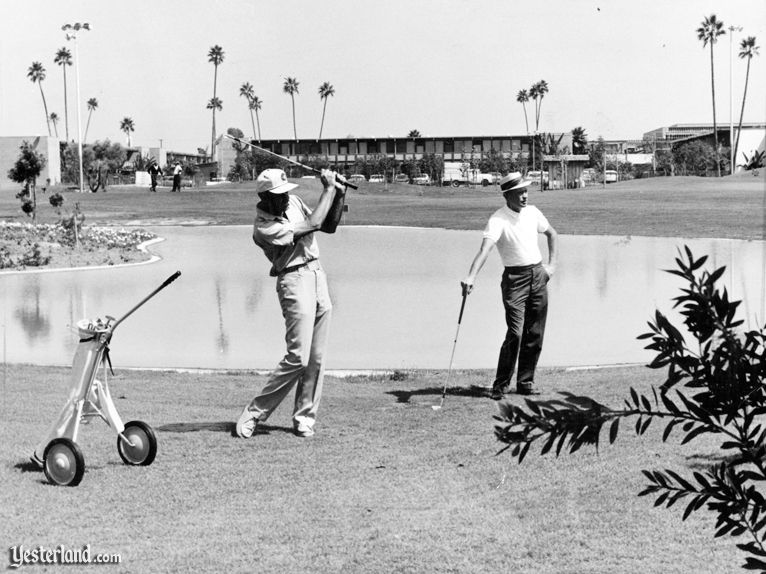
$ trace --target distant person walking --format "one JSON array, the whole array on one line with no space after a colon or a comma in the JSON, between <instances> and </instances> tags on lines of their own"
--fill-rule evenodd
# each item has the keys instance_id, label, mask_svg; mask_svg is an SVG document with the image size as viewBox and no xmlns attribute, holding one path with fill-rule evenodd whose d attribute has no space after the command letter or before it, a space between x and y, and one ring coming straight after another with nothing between
<instances>
[{"instance_id":1,"label":"distant person walking","mask_svg":"<svg viewBox=\"0 0 766 574\"><path fill-rule=\"evenodd\" d=\"M182 167L177 160L174 165L173 174L173 183L172 192L181 192L181 181Z\"/></svg>"},{"instance_id":2,"label":"distant person walking","mask_svg":"<svg viewBox=\"0 0 766 574\"><path fill-rule=\"evenodd\" d=\"M502 178L499 185L507 204L491 216L484 230L481 246L470 267L469 273L461 282L462 290L467 294L473 290L475 279L493 247L497 246L504 268L501 281L501 290L507 326L507 332L500 350L496 374L491 394L493 399L500 400L510 389L516 363L518 358L518 368L516 390L519 394L529 395L538 393L535 383L535 371L542 348L547 315L548 301L547 283L556 270L557 252L557 233L539 209L527 204L530 181L525 180L517 171ZM548 264L542 264L542 255L538 245L538 236L541 232L547 237L548 253Z\"/></svg>"},{"instance_id":3,"label":"distant person walking","mask_svg":"<svg viewBox=\"0 0 766 574\"><path fill-rule=\"evenodd\" d=\"M256 190L261 200L257 206L252 240L262 249L272 265L270 275L276 278L276 288L285 323L286 354L271 375L262 391L246 405L236 424L236 434L241 438L251 438L258 424L266 420L295 386L296 390L292 416L294 431L300 437L312 437L322 393L324 370L324 354L328 338L332 307L325 273L319 261L319 250L315 232L321 230L333 233L342 215L342 201L335 201L337 194L345 194L345 181L331 170L321 171L321 180L324 187L314 212L298 197L287 192L298 186L288 182L285 172L280 169L266 169L256 179Z\"/></svg>"},{"instance_id":4,"label":"distant person walking","mask_svg":"<svg viewBox=\"0 0 766 574\"><path fill-rule=\"evenodd\" d=\"M151 183L150 192L156 192L156 189L158 177L162 173L156 161L152 158L149 166L147 170L150 175L151 179Z\"/></svg>"}]
</instances>

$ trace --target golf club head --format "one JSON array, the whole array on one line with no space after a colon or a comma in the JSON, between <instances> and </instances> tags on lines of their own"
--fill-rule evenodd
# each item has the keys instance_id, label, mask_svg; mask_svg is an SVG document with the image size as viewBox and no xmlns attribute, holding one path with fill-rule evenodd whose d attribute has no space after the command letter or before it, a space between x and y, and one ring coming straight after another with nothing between
<instances>
[{"instance_id":1,"label":"golf club head","mask_svg":"<svg viewBox=\"0 0 766 574\"><path fill-rule=\"evenodd\" d=\"M431 408L435 411L437 411L441 409L442 408L441 405L432 405Z\"/></svg>"}]
</instances>

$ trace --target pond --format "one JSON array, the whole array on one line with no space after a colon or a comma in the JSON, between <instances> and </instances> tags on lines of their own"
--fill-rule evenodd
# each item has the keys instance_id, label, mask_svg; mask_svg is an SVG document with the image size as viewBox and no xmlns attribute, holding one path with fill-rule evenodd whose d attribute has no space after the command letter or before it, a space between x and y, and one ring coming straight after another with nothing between
<instances>
[{"instance_id":1,"label":"pond","mask_svg":"<svg viewBox=\"0 0 766 574\"><path fill-rule=\"evenodd\" d=\"M79 319L123 315L177 269L183 275L119 326L112 341L112 360L116 367L272 369L284 353L283 325L273 279L268 276L269 263L251 241L251 226L213 227L177 227L149 228L166 240L151 247L163 260L149 264L109 269L1 274L3 359L10 363L70 365L77 342L73 326ZM336 370L396 369L447 369L456 331L461 299L459 284L482 240L480 231L345 226L334 235L319 235L320 248L335 306L326 368ZM741 310L749 328L763 322L766 279L764 241L592 236L560 236L559 270L551 282L549 320L540 366L581 366L647 362L650 356L636 336L643 333L656 308L673 316L671 298L677 295L681 280L661 270L673 268L677 249L687 243L696 255L709 254L708 267L727 266L723 281L733 298L744 300ZM493 252L466 303L454 360L454 369L493 368L505 329L499 286L501 263Z\"/></svg>"}]
</instances>

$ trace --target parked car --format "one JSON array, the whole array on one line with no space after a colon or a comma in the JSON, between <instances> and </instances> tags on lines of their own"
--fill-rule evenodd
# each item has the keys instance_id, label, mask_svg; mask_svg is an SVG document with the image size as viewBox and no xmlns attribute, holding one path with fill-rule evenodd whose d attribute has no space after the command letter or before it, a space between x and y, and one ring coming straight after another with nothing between
<instances>
[{"instance_id":1,"label":"parked car","mask_svg":"<svg viewBox=\"0 0 766 574\"><path fill-rule=\"evenodd\" d=\"M381 174L371 174L369 180L370 183L385 183L385 177Z\"/></svg>"},{"instance_id":2,"label":"parked car","mask_svg":"<svg viewBox=\"0 0 766 574\"><path fill-rule=\"evenodd\" d=\"M367 182L366 181L366 177L362 174L353 174L346 178L348 182L353 183Z\"/></svg>"},{"instance_id":3,"label":"parked car","mask_svg":"<svg viewBox=\"0 0 766 574\"><path fill-rule=\"evenodd\" d=\"M408 175L403 173L398 173L394 178L394 182L397 183L409 183L410 179Z\"/></svg>"},{"instance_id":4,"label":"parked car","mask_svg":"<svg viewBox=\"0 0 766 574\"><path fill-rule=\"evenodd\" d=\"M422 174L413 178L413 183L417 185L429 185L431 182L430 176L427 174Z\"/></svg>"},{"instance_id":5,"label":"parked car","mask_svg":"<svg viewBox=\"0 0 766 574\"><path fill-rule=\"evenodd\" d=\"M618 172L615 170L605 170L604 175L604 180L606 183L610 183L617 182L618 180Z\"/></svg>"}]
</instances>

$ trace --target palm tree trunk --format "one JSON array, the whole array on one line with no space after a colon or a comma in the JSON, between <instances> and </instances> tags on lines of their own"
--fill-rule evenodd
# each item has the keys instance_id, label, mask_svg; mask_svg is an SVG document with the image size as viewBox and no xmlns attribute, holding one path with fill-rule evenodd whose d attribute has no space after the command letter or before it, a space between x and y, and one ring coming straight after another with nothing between
<instances>
[{"instance_id":1,"label":"palm tree trunk","mask_svg":"<svg viewBox=\"0 0 766 574\"><path fill-rule=\"evenodd\" d=\"M713 113L714 135L714 139L716 164L717 177L721 176L718 144L717 131L716 109L715 98L714 68L713 59L713 44L711 40L710 46L711 64L711 85L712 99Z\"/></svg>"},{"instance_id":2,"label":"palm tree trunk","mask_svg":"<svg viewBox=\"0 0 766 574\"><path fill-rule=\"evenodd\" d=\"M524 110L525 120L526 129L527 135L529 132L528 119L527 114L526 107L524 102L522 102L523 110Z\"/></svg>"},{"instance_id":3,"label":"palm tree trunk","mask_svg":"<svg viewBox=\"0 0 766 574\"><path fill-rule=\"evenodd\" d=\"M215 104L212 107L212 123L211 150L211 161L214 161L215 135L216 137L215 118ZM216 97L217 87L217 69L218 65L215 63L214 72L214 90L213 101Z\"/></svg>"},{"instance_id":4,"label":"palm tree trunk","mask_svg":"<svg viewBox=\"0 0 766 574\"><path fill-rule=\"evenodd\" d=\"M294 129L294 138L297 142L297 131L295 115L294 96L295 95L291 94L292 106L292 110Z\"/></svg>"},{"instance_id":5,"label":"palm tree trunk","mask_svg":"<svg viewBox=\"0 0 766 574\"><path fill-rule=\"evenodd\" d=\"M261 130L260 126L258 110L256 109L255 111L257 124L258 128L258 139L260 142L261 138Z\"/></svg>"},{"instance_id":6,"label":"palm tree trunk","mask_svg":"<svg viewBox=\"0 0 766 574\"><path fill-rule=\"evenodd\" d=\"M738 124L736 140L733 157L734 164L731 168L731 173L735 172L737 154L743 119L743 115L744 111L748 85L750 64L751 59L749 56L747 64L746 78L740 116Z\"/></svg>"},{"instance_id":7,"label":"palm tree trunk","mask_svg":"<svg viewBox=\"0 0 766 574\"><path fill-rule=\"evenodd\" d=\"M46 100L44 94L41 83L39 80L38 83L42 98L44 106L44 108L46 119L46 123L48 131L49 136L51 136L50 122L48 112Z\"/></svg>"},{"instance_id":8,"label":"palm tree trunk","mask_svg":"<svg viewBox=\"0 0 766 574\"><path fill-rule=\"evenodd\" d=\"M254 135L254 139L258 138L257 137L254 119L253 118L253 111L254 110L250 109L251 121L252 126Z\"/></svg>"},{"instance_id":9,"label":"palm tree trunk","mask_svg":"<svg viewBox=\"0 0 766 574\"><path fill-rule=\"evenodd\" d=\"M327 98L325 96L324 101L322 118L320 126L319 139L321 139L322 135L324 119L325 119L326 106L327 102Z\"/></svg>"},{"instance_id":10,"label":"palm tree trunk","mask_svg":"<svg viewBox=\"0 0 766 574\"><path fill-rule=\"evenodd\" d=\"M92 113L93 109L89 110L88 118L87 120L85 133L83 137L83 142L87 141L87 135L90 121Z\"/></svg>"},{"instance_id":11,"label":"palm tree trunk","mask_svg":"<svg viewBox=\"0 0 766 574\"><path fill-rule=\"evenodd\" d=\"M65 131L66 141L69 142L68 123L68 108L67 93L66 70L66 63L61 67L63 68L64 86L64 93L65 115Z\"/></svg>"}]
</instances>

